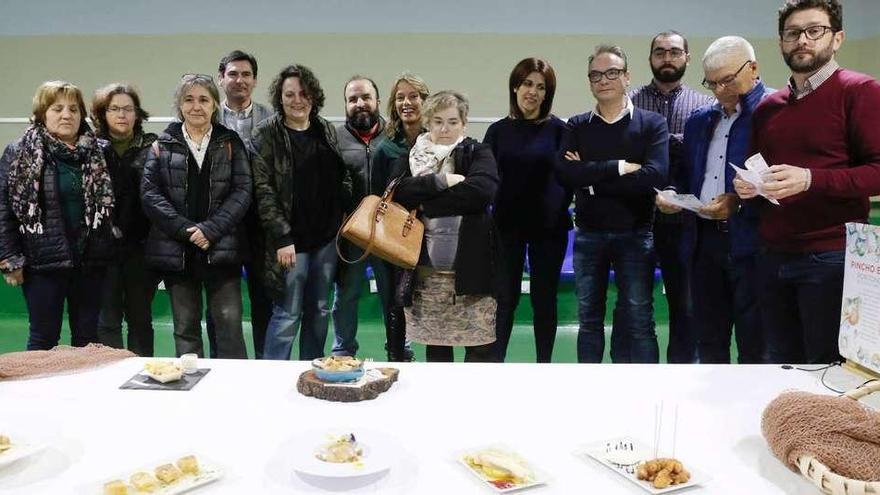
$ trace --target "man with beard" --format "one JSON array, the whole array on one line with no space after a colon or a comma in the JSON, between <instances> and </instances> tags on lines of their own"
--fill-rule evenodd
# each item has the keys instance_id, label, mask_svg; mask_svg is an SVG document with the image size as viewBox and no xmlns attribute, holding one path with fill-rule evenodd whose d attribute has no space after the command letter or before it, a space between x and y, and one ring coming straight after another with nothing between
<instances>
[{"instance_id":1,"label":"man with beard","mask_svg":"<svg viewBox=\"0 0 880 495\"><path fill-rule=\"evenodd\" d=\"M225 98L221 105L221 117L224 125L237 133L250 151L251 145L251 134L256 124L272 115L272 110L268 107L252 100L252 94L257 82L257 62L254 56L239 50L234 50L222 58L218 67L218 82L224 93ZM246 258L250 260L244 266L247 276L248 292L254 349L256 359L262 358L266 330L272 311L271 299L266 292L263 279L264 267L264 235L258 218L256 202L253 202L244 219L248 242ZM214 321L210 311L206 309L206 326L209 343L209 355L216 358L216 351Z\"/></svg>"},{"instance_id":2,"label":"man with beard","mask_svg":"<svg viewBox=\"0 0 880 495\"><path fill-rule=\"evenodd\" d=\"M681 34L672 30L658 33L652 40L649 57L653 78L650 83L632 90L629 95L635 107L659 113L665 117L669 128L669 189L680 190L689 173L683 166L682 147L685 122L694 110L713 101L711 97L696 91L683 84L682 80L690 59L687 39ZM690 275L681 246L682 235L688 226L685 222L687 218L678 213L669 215L658 215L655 219L653 232L655 249L661 269L669 311L669 340L666 360L670 363L692 363L697 361L696 332L691 321Z\"/></svg>"},{"instance_id":3,"label":"man with beard","mask_svg":"<svg viewBox=\"0 0 880 495\"><path fill-rule=\"evenodd\" d=\"M349 79L344 88L346 123L337 127L340 151L353 179L353 202L351 206L352 211L366 195L373 194L381 195L388 180L388 171L374 169L374 152L385 138L384 127L385 123L379 112L378 88L373 80L365 76L357 75ZM370 255L366 260L352 264L341 263L338 269L333 307L333 321L335 337L332 351L334 355L354 356L357 352L358 303L366 277L365 270L368 262L376 279L386 323L392 296L389 276L383 260ZM355 260L363 256L363 250L346 241L340 241L342 254L349 260Z\"/></svg>"},{"instance_id":4,"label":"man with beard","mask_svg":"<svg viewBox=\"0 0 880 495\"><path fill-rule=\"evenodd\" d=\"M842 28L842 6L838 0L787 0L779 12L778 25L782 55L792 72L788 86L763 100L754 113L753 144L771 166L764 187L767 198L779 200L778 207L756 196L756 189L738 177L733 183L740 198L758 203L760 210L759 231L764 246L758 261L761 312L766 335L769 358L776 363L826 363L840 359L837 349L845 255L845 222L868 222L870 196L880 193L880 84L869 76L840 68L834 58L845 37Z\"/></svg>"}]
</instances>

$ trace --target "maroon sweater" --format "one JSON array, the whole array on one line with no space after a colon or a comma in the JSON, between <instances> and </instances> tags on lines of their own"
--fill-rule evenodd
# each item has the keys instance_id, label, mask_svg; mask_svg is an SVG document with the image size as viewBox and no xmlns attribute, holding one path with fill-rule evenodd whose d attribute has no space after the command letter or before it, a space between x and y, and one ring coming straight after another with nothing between
<instances>
[{"instance_id":1,"label":"maroon sweater","mask_svg":"<svg viewBox=\"0 0 880 495\"><path fill-rule=\"evenodd\" d=\"M796 101L789 88L781 89L763 100L754 112L753 141L755 149L761 153L769 164L787 164L811 169L812 180L809 191L781 200L779 207L762 200L759 231L766 247L774 251L796 253L824 252L845 249L845 222L867 222L869 214L869 196L880 194L880 83L866 75L840 68L813 92Z\"/></svg>"}]
</instances>

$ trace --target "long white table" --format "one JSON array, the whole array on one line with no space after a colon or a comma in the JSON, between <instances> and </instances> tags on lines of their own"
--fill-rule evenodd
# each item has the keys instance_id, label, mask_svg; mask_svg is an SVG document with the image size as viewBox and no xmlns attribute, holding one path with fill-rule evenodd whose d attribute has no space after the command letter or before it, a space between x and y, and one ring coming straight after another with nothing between
<instances>
[{"instance_id":1,"label":"long white table","mask_svg":"<svg viewBox=\"0 0 880 495\"><path fill-rule=\"evenodd\" d=\"M46 451L0 469L0 493L27 494L84 493L107 478L190 452L214 461L226 471L222 480L194 492L207 494L322 493L333 484L311 484L293 473L287 461L293 448L312 449L312 445L296 445L295 438L313 430L340 428L378 432L393 440L401 449L387 475L367 486L352 486L353 493L462 494L491 492L455 461L455 454L468 447L502 443L514 448L551 476L548 484L525 492L537 494L635 494L644 492L601 464L572 455L580 444L627 435L653 443L655 407L662 399L667 411L678 404L677 457L713 476L704 487L687 490L688 494L810 494L819 492L772 457L760 433L760 416L766 404L784 390L798 389L827 394L814 374L772 366L662 365L398 364L401 379L376 400L357 403L333 403L299 395L295 386L298 375L310 366L304 362L201 360L199 365L212 371L190 392L125 390L117 388L143 367L145 359L133 358L96 370L42 379L0 383L0 432L46 443Z\"/></svg>"}]
</instances>

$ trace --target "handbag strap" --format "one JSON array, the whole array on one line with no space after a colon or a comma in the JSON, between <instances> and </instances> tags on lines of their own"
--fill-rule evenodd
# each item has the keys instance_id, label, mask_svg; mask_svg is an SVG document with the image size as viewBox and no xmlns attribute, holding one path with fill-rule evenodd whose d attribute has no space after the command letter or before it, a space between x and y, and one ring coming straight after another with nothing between
<instances>
[{"instance_id":1,"label":"handbag strap","mask_svg":"<svg viewBox=\"0 0 880 495\"><path fill-rule=\"evenodd\" d=\"M346 263L353 264L360 262L367 258L371 253L374 244L376 225L380 220L392 199L394 191L401 177L397 177L391 181L385 190L379 202L370 214L370 234L368 242L363 254L355 260L349 260L342 254L340 246L340 240L341 234L348 220L352 218L353 214L347 216L341 225L337 233L336 240L336 250L340 259Z\"/></svg>"},{"instance_id":2,"label":"handbag strap","mask_svg":"<svg viewBox=\"0 0 880 495\"><path fill-rule=\"evenodd\" d=\"M880 380L874 380L862 386L852 390L844 394L845 396L854 400L858 400L862 398L875 392L880 392Z\"/></svg>"}]
</instances>

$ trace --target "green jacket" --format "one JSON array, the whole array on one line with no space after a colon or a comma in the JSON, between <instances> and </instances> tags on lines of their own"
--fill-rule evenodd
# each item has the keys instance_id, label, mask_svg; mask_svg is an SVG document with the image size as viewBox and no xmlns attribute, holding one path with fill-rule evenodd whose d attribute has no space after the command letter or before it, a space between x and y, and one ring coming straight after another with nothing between
<instances>
[{"instance_id":1,"label":"green jacket","mask_svg":"<svg viewBox=\"0 0 880 495\"><path fill-rule=\"evenodd\" d=\"M265 283L270 294L276 301L282 299L285 289L285 280L284 271L278 263L276 253L278 249L293 244L291 219L294 203L294 163L295 159L289 137L283 122L283 116L276 115L258 124L253 134L253 152L252 165L258 214L265 234L266 252ZM339 165L344 171L344 178L340 186L340 196L343 200L344 210L349 212L351 208L352 184L350 173L343 160L339 149L336 129L330 122L319 116L313 116L311 121L312 125L320 126L326 143L339 158Z\"/></svg>"}]
</instances>

